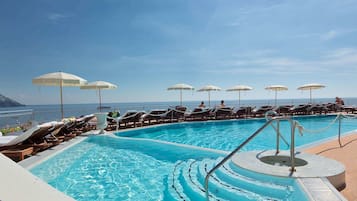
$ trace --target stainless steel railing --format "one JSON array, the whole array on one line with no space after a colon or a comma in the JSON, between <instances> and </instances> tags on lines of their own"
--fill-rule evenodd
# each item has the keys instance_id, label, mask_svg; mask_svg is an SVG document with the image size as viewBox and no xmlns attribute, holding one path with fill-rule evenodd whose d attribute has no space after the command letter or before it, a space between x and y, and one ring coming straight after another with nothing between
<instances>
[{"instance_id":1,"label":"stainless steel railing","mask_svg":"<svg viewBox=\"0 0 357 201\"><path fill-rule=\"evenodd\" d=\"M209 191L208 189L209 179L212 174L228 160L242 148L259 134L267 127L270 125L273 125L273 122L277 122L277 127L272 126L275 130L277 134L277 138L276 153L279 153L279 139L281 135L280 134L280 127L279 125L281 120L286 120L290 122L291 130L291 135L290 154L291 166L290 170L292 173L296 171L295 166L295 130L297 125L296 121L291 119L291 117L273 117L269 119L267 119L267 122L256 131L242 143L234 150L229 154L221 161L214 167L208 172L205 178L205 182L204 186L206 195L206 200L208 201L209 199ZM284 140L286 143L285 139Z\"/></svg>"}]
</instances>

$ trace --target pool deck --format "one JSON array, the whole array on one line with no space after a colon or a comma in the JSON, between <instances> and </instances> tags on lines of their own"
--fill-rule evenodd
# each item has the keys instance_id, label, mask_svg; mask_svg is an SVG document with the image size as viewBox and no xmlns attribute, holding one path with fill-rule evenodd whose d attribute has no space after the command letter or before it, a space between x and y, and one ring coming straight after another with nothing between
<instances>
[{"instance_id":1,"label":"pool deck","mask_svg":"<svg viewBox=\"0 0 357 201\"><path fill-rule=\"evenodd\" d=\"M1 182L0 187L0 200L6 200L11 198L13 200L22 200L26 198L28 200L47 200L50 195L53 200L74 200L48 185L20 167L21 166L28 168L39 162L41 160L50 156L53 152L57 152L62 150L74 143L77 143L84 138L74 140L54 148L54 150L50 150L41 154L43 156L35 157L31 157L17 164L18 165L0 154L0 166L2 170L7 169L0 176L5 182ZM335 139L319 144L303 148L303 152L315 154L330 158L338 161L344 164L346 168L346 188L341 191L341 194L348 200L353 201L357 201L357 143L357 131L341 138L342 146L341 148L337 139ZM23 181L19 183L16 179L20 176ZM21 188L20 193L18 193ZM38 191L38 193L33 193Z\"/></svg>"},{"instance_id":2,"label":"pool deck","mask_svg":"<svg viewBox=\"0 0 357 201\"><path fill-rule=\"evenodd\" d=\"M357 201L357 142L357 132L356 132L349 135L342 137L341 140L342 147L341 148L337 139L331 140L327 142L311 147L307 148L303 150L305 152L319 155L333 159L338 161L344 164L346 169L346 188L340 191L345 198L350 201Z\"/></svg>"},{"instance_id":3,"label":"pool deck","mask_svg":"<svg viewBox=\"0 0 357 201\"><path fill-rule=\"evenodd\" d=\"M0 176L1 180L0 187L0 200L6 201L7 200L19 201L26 200L33 201L31 200L42 201L46 201L50 200L57 201L74 201L74 199L60 192L32 174L24 169L12 160L1 154L0 155L0 169L1 167Z\"/></svg>"}]
</instances>

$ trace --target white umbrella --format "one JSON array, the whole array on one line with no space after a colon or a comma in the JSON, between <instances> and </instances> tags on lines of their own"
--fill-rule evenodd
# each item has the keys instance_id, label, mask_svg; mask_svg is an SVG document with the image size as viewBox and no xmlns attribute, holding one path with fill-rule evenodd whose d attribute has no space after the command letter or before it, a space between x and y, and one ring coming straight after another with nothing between
<instances>
[{"instance_id":1,"label":"white umbrella","mask_svg":"<svg viewBox=\"0 0 357 201\"><path fill-rule=\"evenodd\" d=\"M248 91L253 89L252 87L245 85L237 85L232 87L226 90L229 91L238 91L239 95L239 108L240 106L240 92L243 91Z\"/></svg>"},{"instance_id":2,"label":"white umbrella","mask_svg":"<svg viewBox=\"0 0 357 201\"><path fill-rule=\"evenodd\" d=\"M312 90L318 89L325 88L325 85L317 83L313 83L309 84L306 84L301 86L296 89L301 90L309 90L310 92L310 103L312 103Z\"/></svg>"},{"instance_id":3,"label":"white umbrella","mask_svg":"<svg viewBox=\"0 0 357 201\"><path fill-rule=\"evenodd\" d=\"M210 108L210 91L220 91L221 89L220 87L212 85L207 85L198 90L199 92L206 91L208 92L209 106Z\"/></svg>"},{"instance_id":4,"label":"white umbrella","mask_svg":"<svg viewBox=\"0 0 357 201\"><path fill-rule=\"evenodd\" d=\"M32 78L32 83L36 85L51 86L59 86L60 88L61 113L63 119L64 116L63 107L63 97L62 93L64 85L65 86L80 86L88 82L84 79L75 75L67 73L61 72L53 72L55 73L50 73L39 76L33 79Z\"/></svg>"},{"instance_id":5,"label":"white umbrella","mask_svg":"<svg viewBox=\"0 0 357 201\"><path fill-rule=\"evenodd\" d=\"M194 90L194 87L187 84L186 84L180 83L182 84L176 84L166 89L169 90L180 90L180 104L182 107L182 90Z\"/></svg>"},{"instance_id":6,"label":"white umbrella","mask_svg":"<svg viewBox=\"0 0 357 201\"><path fill-rule=\"evenodd\" d=\"M277 91L284 91L289 89L285 86L283 85L273 85L269 86L264 89L269 90L275 91L275 107L277 104Z\"/></svg>"},{"instance_id":7,"label":"white umbrella","mask_svg":"<svg viewBox=\"0 0 357 201\"><path fill-rule=\"evenodd\" d=\"M98 90L99 94L99 110L101 111L102 108L101 103L101 90L104 89L113 89L117 88L117 85L115 85L111 83L103 81L94 81L96 82L92 82L85 85L83 85L79 88L84 89L93 89Z\"/></svg>"}]
</instances>

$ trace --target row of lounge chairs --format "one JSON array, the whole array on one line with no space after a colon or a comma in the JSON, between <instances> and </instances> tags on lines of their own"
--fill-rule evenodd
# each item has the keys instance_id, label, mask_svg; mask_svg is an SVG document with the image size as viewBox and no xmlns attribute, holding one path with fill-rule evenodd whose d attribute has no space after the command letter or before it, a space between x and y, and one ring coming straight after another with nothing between
<instances>
[{"instance_id":1,"label":"row of lounge chairs","mask_svg":"<svg viewBox=\"0 0 357 201\"><path fill-rule=\"evenodd\" d=\"M220 107L211 109L205 108L196 108L189 112L186 107L183 106L171 107L166 110L160 109L151 111L147 113L143 111L136 111L132 110L127 112L122 116L115 118L108 117L109 126L108 126L107 130L112 130L117 129L162 123L185 121L195 121L210 120L229 119L246 118L263 117L267 111L274 111L280 115L301 115L324 114L336 112L345 112L352 113L357 112L357 108L340 106L334 103L330 103L326 104L304 104L293 106L295 105L283 105L276 107L271 106L251 107L241 107L237 109L230 107Z\"/></svg>"},{"instance_id":2,"label":"row of lounge chairs","mask_svg":"<svg viewBox=\"0 0 357 201\"><path fill-rule=\"evenodd\" d=\"M39 152L59 144L64 141L71 139L93 128L89 123L90 120L93 119L94 115L87 115L76 119L68 120L59 122L55 121L45 123L37 125L33 125L25 131L18 133L10 135L4 136L0 136L0 152L16 161L23 160L26 156L30 155L34 155Z\"/></svg>"},{"instance_id":3,"label":"row of lounge chairs","mask_svg":"<svg viewBox=\"0 0 357 201\"><path fill-rule=\"evenodd\" d=\"M202 108L196 108L192 111L188 111L186 107L181 106L171 107L166 110L153 110L147 113L143 111L128 111L123 115L118 117L107 116L108 125L105 130L111 130L134 127L163 123L177 122L182 121L202 121L209 120L230 119L245 118L264 117L266 112L272 110L276 112L280 115L298 115L323 114L342 111L343 112L353 113L357 112L357 108L340 106L333 103L327 104L313 104L295 105L283 105L278 107L266 106L262 106L257 108L253 107L242 107L235 109L230 107L212 108L214 109ZM75 137L90 130L96 129L95 124L91 122L95 115L88 115L75 119L66 119L60 123L55 121L33 126L27 130L17 135L0 136L0 152L10 157L16 161L22 160L27 155L32 155Z\"/></svg>"}]
</instances>

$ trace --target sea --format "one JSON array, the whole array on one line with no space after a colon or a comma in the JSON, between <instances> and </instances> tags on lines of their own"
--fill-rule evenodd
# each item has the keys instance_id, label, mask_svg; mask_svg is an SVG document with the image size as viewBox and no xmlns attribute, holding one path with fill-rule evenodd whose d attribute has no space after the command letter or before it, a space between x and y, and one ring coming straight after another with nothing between
<instances>
[{"instance_id":1,"label":"sea","mask_svg":"<svg viewBox=\"0 0 357 201\"><path fill-rule=\"evenodd\" d=\"M28 105L20 107L10 107L0 108L0 128L14 126L31 121L35 121L41 123L51 121L60 121L61 119L60 105L55 104L53 105ZM107 107L100 112L118 111L119 111L122 116L126 111L131 110L144 111L148 112L154 109L167 109L178 105L181 103L172 101L173 102L138 102L108 103L104 103L101 105ZM78 117L99 112L98 106L97 102L92 104L64 104L64 117ZM275 99L261 99L259 100L241 100L240 106L252 106L259 107L263 105L275 105ZM309 103L310 99L277 99L277 105L296 105ZM190 110L192 110L198 106L201 101L183 101L182 105L186 106ZM331 98L326 98L314 99L313 103L319 104L326 103L332 103L335 101L335 97ZM344 98L345 105L357 106L357 98ZM228 106L238 108L239 106L238 100L225 100L225 105ZM221 100L211 100L210 106L213 107L219 105ZM12 111L20 115L1 115L3 114L7 114ZM208 101L205 101L206 106L208 106Z\"/></svg>"}]
</instances>

